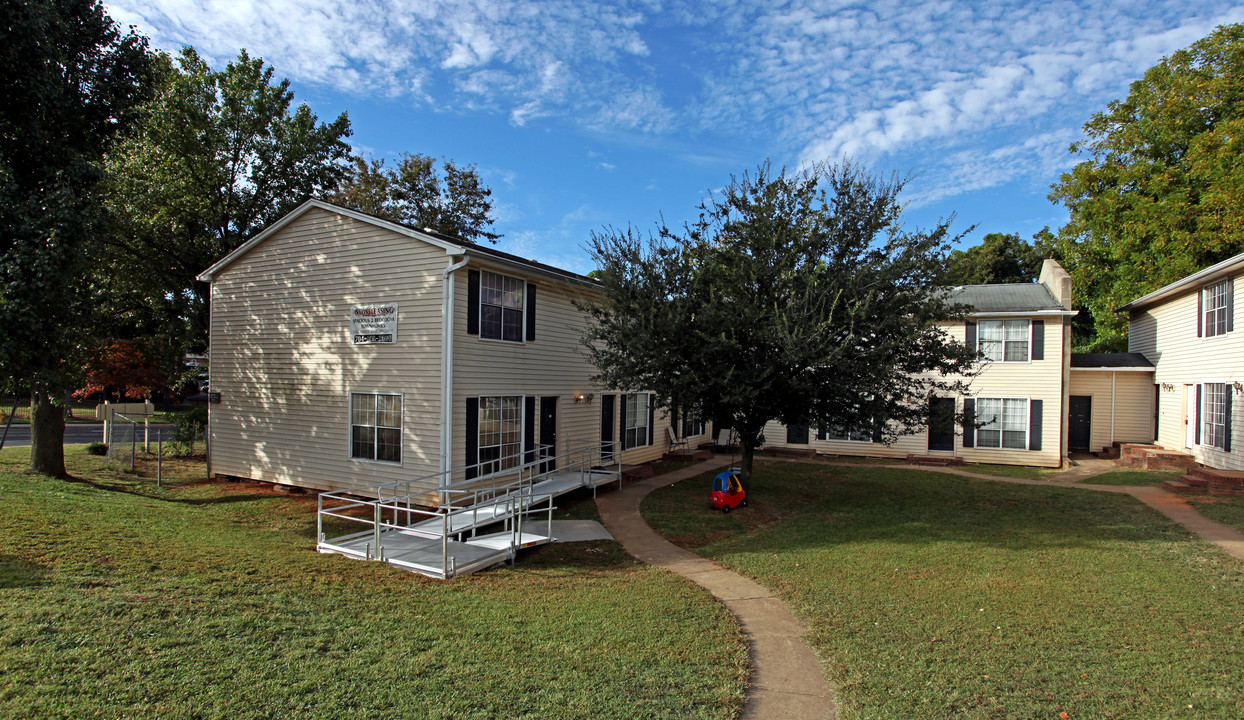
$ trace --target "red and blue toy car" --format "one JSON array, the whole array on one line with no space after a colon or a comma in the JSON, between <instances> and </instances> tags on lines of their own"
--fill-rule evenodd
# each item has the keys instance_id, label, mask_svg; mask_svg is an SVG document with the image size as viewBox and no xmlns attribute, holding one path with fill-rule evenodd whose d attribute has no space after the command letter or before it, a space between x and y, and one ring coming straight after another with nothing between
<instances>
[{"instance_id":1,"label":"red and blue toy car","mask_svg":"<svg viewBox=\"0 0 1244 720\"><path fill-rule=\"evenodd\" d=\"M747 496L740 479L741 471L734 467L727 471L719 474L714 478L711 499L713 508L721 510L725 513L729 513L734 507L747 506Z\"/></svg>"}]
</instances>

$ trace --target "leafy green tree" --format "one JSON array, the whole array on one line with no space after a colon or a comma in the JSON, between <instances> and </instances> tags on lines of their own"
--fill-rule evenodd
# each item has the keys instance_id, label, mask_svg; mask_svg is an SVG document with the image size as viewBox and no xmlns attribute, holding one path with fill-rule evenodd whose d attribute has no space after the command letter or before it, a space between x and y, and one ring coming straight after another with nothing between
<instances>
[{"instance_id":1,"label":"leafy green tree","mask_svg":"<svg viewBox=\"0 0 1244 720\"><path fill-rule=\"evenodd\" d=\"M1045 257L1039 248L1024 241L1016 234L991 233L984 236L980 244L964 250L955 250L951 252L947 262L946 283L954 285L1036 282Z\"/></svg>"},{"instance_id":2,"label":"leafy green tree","mask_svg":"<svg viewBox=\"0 0 1244 720\"><path fill-rule=\"evenodd\" d=\"M819 166L799 173L773 172L768 163L732 182L700 207L699 219L677 232L665 226L647 240L632 230L594 233L589 247L598 267L604 297L583 307L593 318L583 343L607 388L653 391L660 407L698 409L703 417L728 418L741 441L743 473L750 479L754 450L763 443L763 425L773 418L789 425L824 423L870 432L888 442L921 429L927 421L929 393L961 394L974 365L973 353L947 336L938 323L957 315L937 286L950 240L945 223L925 233L903 230L899 194L906 182L897 177L885 183L852 166Z\"/></svg>"},{"instance_id":3,"label":"leafy green tree","mask_svg":"<svg viewBox=\"0 0 1244 720\"><path fill-rule=\"evenodd\" d=\"M64 476L63 439L64 434L63 399L75 382L84 342L89 339L95 317L91 284L85 278L86 260L93 252L100 233L99 185L102 157L114 135L130 121L133 107L150 96L150 60L145 39L131 31L123 35L99 3L92 0L34 0L0 4L0 61L5 69L0 84L0 329L0 381L10 392L30 392L32 400L32 471Z\"/></svg>"},{"instance_id":4,"label":"leafy green tree","mask_svg":"<svg viewBox=\"0 0 1244 720\"><path fill-rule=\"evenodd\" d=\"M212 70L192 48L185 48L175 60L162 56L160 88L155 98L143 107L136 126L108 156L110 206L117 220L112 268L141 265L143 273L111 273L112 296L125 303L120 313L170 334L181 333L190 349L205 348L208 322L208 285L195 280L196 275L243 243L249 237L307 199L333 191L347 174L349 120L344 112L329 124L321 123L305 104L294 108L288 79L274 83L274 69L243 51L222 70ZM181 354L173 350L165 354L173 360Z\"/></svg>"},{"instance_id":5,"label":"leafy green tree","mask_svg":"<svg viewBox=\"0 0 1244 720\"><path fill-rule=\"evenodd\" d=\"M1071 147L1072 153L1089 156L1054 185L1049 199L1066 205L1071 219L1059 232L1059 245L1076 286L1094 317L1096 334L1089 346L1100 351L1126 350L1127 321L1114 315L1114 309L1139 296L1244 250L1244 163L1238 162L1244 151L1244 25L1228 25L1165 59L1132 84L1126 100L1110 102L1106 112L1093 115L1085 126L1086 140Z\"/></svg>"},{"instance_id":6,"label":"leafy green tree","mask_svg":"<svg viewBox=\"0 0 1244 720\"><path fill-rule=\"evenodd\" d=\"M349 176L340 189L326 197L329 201L391 220L474 242L484 240L494 243L502 236L489 230L494 222L491 190L483 184L474 165L459 167L451 160L442 160L440 171L433 158L420 154L403 153L394 169L385 168L385 160L368 159L358 156L353 157Z\"/></svg>"}]
</instances>

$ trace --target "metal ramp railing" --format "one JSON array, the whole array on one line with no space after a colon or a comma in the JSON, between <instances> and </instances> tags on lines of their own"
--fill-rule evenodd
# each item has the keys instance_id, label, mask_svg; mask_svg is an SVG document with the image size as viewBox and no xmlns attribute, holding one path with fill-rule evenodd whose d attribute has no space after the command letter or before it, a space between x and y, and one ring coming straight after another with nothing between
<instances>
[{"instance_id":1,"label":"metal ramp railing","mask_svg":"<svg viewBox=\"0 0 1244 720\"><path fill-rule=\"evenodd\" d=\"M613 443L588 443L554 458L548 445L503 459L501 465L514 463L511 468L486 477L452 482L453 478L469 468L460 468L402 481L383 483L320 494L317 521L317 550L367 560L377 560L437 578L446 579L515 559L519 549L553 541L552 526L553 499L581 487L596 487L614 480L621 484L621 464L608 462ZM331 538L325 533L325 519L333 519L363 528ZM532 519L539 514L546 514L545 523ZM436 507L427 507L429 498L435 497Z\"/></svg>"}]
</instances>

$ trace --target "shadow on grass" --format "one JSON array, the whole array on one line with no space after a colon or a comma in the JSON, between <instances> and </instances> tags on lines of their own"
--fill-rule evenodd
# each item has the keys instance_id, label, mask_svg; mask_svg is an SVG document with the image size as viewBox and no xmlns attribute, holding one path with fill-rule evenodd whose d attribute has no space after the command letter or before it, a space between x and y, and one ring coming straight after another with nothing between
<instances>
[{"instance_id":1,"label":"shadow on grass","mask_svg":"<svg viewBox=\"0 0 1244 720\"><path fill-rule=\"evenodd\" d=\"M951 542L1014 550L1041 550L1074 547L1092 547L1122 541L1164 541L1186 536L1185 532L1131 498L1064 488L1011 485L906 469L778 465L760 467L749 495L750 506L726 515L708 509L708 474L654 491L642 504L645 520L674 543L693 548L716 544L741 552L779 552L861 542L880 542L922 545Z\"/></svg>"},{"instance_id":2,"label":"shadow on grass","mask_svg":"<svg viewBox=\"0 0 1244 720\"><path fill-rule=\"evenodd\" d=\"M0 555L0 589L11 589L37 587L43 585L46 581L49 571L45 566L9 555Z\"/></svg>"}]
</instances>

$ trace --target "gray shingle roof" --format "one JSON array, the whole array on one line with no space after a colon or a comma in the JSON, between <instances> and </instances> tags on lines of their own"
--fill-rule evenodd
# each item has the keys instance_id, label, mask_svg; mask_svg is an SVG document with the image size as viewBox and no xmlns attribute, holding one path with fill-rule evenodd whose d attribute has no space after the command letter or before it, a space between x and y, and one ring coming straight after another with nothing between
<instances>
[{"instance_id":1,"label":"gray shingle roof","mask_svg":"<svg viewBox=\"0 0 1244 720\"><path fill-rule=\"evenodd\" d=\"M1070 365L1074 368L1145 368L1152 369L1156 367L1141 353L1072 353Z\"/></svg>"},{"instance_id":2,"label":"gray shingle roof","mask_svg":"<svg viewBox=\"0 0 1244 720\"><path fill-rule=\"evenodd\" d=\"M1065 310L1045 285L1037 283L1014 283L1010 284L972 285L950 288L949 302L971 306L975 312L1016 312Z\"/></svg>"}]
</instances>

